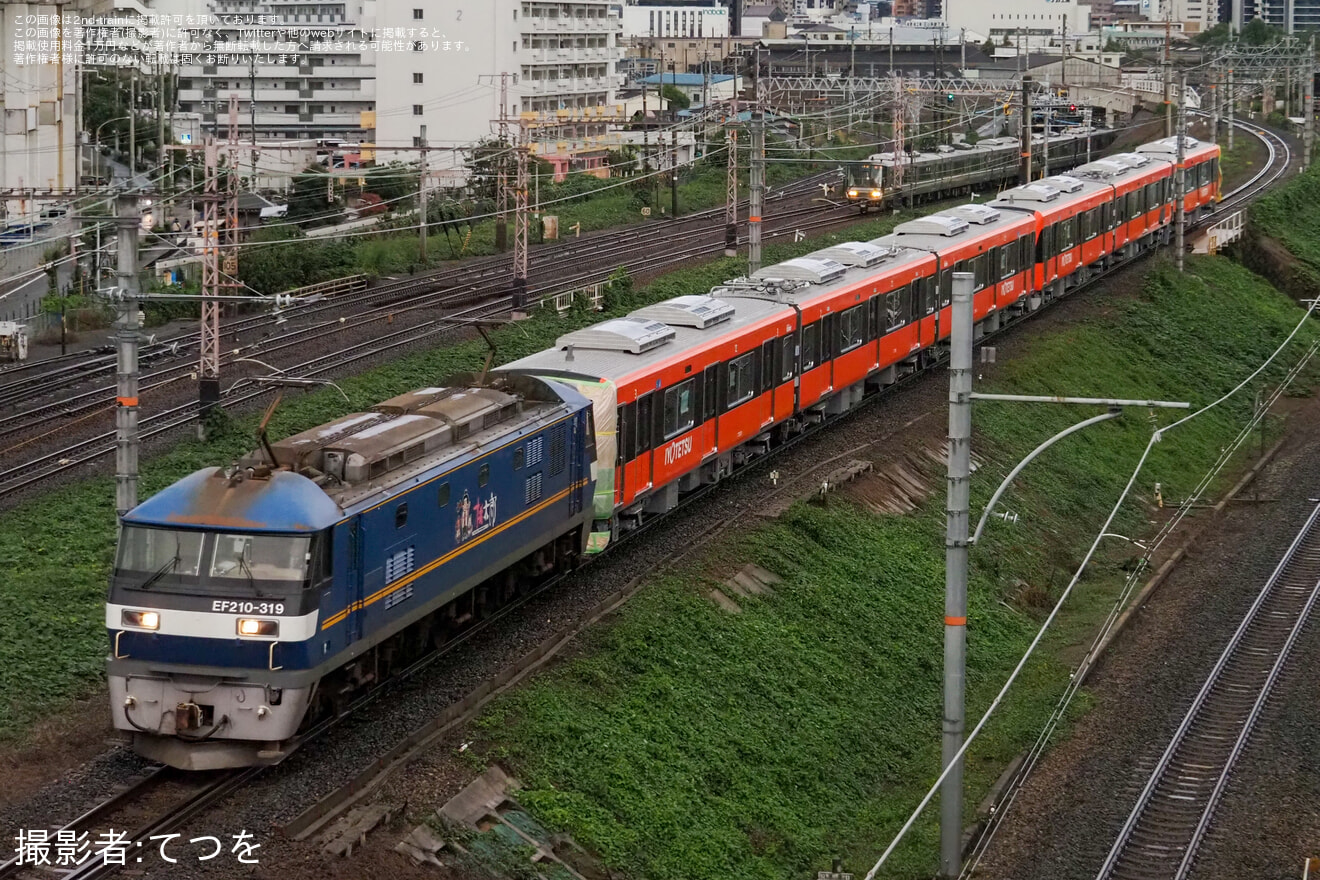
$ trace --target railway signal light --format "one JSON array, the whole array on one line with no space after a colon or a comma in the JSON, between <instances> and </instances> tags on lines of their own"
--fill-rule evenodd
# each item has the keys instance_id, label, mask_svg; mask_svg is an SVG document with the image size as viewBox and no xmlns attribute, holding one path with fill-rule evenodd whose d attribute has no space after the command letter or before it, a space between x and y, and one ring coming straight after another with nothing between
<instances>
[{"instance_id":1,"label":"railway signal light","mask_svg":"<svg viewBox=\"0 0 1320 880\"><path fill-rule=\"evenodd\" d=\"M1070 104L1069 108L1070 112L1076 112L1077 110L1077 105L1075 104Z\"/></svg>"},{"instance_id":2,"label":"railway signal light","mask_svg":"<svg viewBox=\"0 0 1320 880\"><path fill-rule=\"evenodd\" d=\"M946 96L947 103L951 104L955 102L955 95L952 93L948 93Z\"/></svg>"}]
</instances>

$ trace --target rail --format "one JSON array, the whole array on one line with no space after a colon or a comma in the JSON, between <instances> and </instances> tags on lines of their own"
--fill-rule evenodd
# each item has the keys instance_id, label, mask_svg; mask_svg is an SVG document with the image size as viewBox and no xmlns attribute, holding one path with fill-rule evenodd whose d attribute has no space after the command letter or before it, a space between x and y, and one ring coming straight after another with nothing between
<instances>
[{"instance_id":1,"label":"rail","mask_svg":"<svg viewBox=\"0 0 1320 880\"><path fill-rule=\"evenodd\" d=\"M1234 766L1240 756L1273 687L1315 605L1320 592L1320 504L1316 505L1253 603L1214 666L1155 767L1097 875L1097 880L1142 880L1156 876L1180 880L1188 874Z\"/></svg>"}]
</instances>

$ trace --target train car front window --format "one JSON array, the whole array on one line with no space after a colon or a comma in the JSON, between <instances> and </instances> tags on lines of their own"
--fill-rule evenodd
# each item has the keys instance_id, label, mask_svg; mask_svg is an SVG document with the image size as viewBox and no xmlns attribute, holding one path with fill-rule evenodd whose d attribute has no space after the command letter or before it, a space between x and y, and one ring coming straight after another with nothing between
<instances>
[{"instance_id":1,"label":"train car front window","mask_svg":"<svg viewBox=\"0 0 1320 880\"><path fill-rule=\"evenodd\" d=\"M223 534L218 534L209 574L214 578L262 581L303 581L306 577L310 538L303 536Z\"/></svg>"},{"instance_id":2,"label":"train car front window","mask_svg":"<svg viewBox=\"0 0 1320 880\"><path fill-rule=\"evenodd\" d=\"M205 533L193 531L126 526L121 535L117 568L121 571L155 574L196 577L199 571Z\"/></svg>"}]
</instances>

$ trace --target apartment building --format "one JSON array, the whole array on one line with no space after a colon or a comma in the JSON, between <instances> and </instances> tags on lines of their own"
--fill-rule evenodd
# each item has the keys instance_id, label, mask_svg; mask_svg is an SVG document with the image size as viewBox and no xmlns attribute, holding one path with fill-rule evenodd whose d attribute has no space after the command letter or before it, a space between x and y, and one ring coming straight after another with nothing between
<instances>
[{"instance_id":1,"label":"apartment building","mask_svg":"<svg viewBox=\"0 0 1320 880\"><path fill-rule=\"evenodd\" d=\"M228 132L230 95L237 95L240 137L262 140L333 138L357 142L371 139L375 124L377 50L374 0L216 0L209 4L210 22L192 31L191 58L185 57L179 69L178 111L200 113L203 127L223 139Z\"/></svg>"},{"instance_id":2,"label":"apartment building","mask_svg":"<svg viewBox=\"0 0 1320 880\"><path fill-rule=\"evenodd\" d=\"M500 113L501 74L506 74L507 105L503 108L516 132L520 113L539 113L541 122L561 115L566 121L561 127L536 126L539 155L567 168L595 165L611 146L605 120L614 111L623 28L616 4L605 0L495 0L459 11L443 0L412 0L378 16L377 25L382 32L417 29L444 34L439 40L407 36L399 48L377 53L376 142L379 148L378 159L403 158L407 153L391 157L390 147L418 145L423 124L427 127L427 145L437 149L430 168L456 171L462 164L461 147L491 136Z\"/></svg>"}]
</instances>

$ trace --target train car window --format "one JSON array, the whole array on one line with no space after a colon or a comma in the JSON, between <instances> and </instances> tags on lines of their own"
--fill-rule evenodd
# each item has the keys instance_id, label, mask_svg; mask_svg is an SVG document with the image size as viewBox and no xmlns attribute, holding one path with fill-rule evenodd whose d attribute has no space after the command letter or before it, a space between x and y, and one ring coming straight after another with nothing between
<instances>
[{"instance_id":1,"label":"train car window","mask_svg":"<svg viewBox=\"0 0 1320 880\"><path fill-rule=\"evenodd\" d=\"M750 352L729 361L726 366L726 408L731 409L751 399L755 393L755 367L754 358L755 352Z\"/></svg>"},{"instance_id":2,"label":"train car window","mask_svg":"<svg viewBox=\"0 0 1320 880\"><path fill-rule=\"evenodd\" d=\"M1050 225L1042 229L1039 240L1037 255L1037 262L1043 262L1055 255L1054 245L1055 237L1055 225Z\"/></svg>"},{"instance_id":3,"label":"train car window","mask_svg":"<svg viewBox=\"0 0 1320 880\"><path fill-rule=\"evenodd\" d=\"M761 375L760 390L763 394L774 387L776 371L774 361L775 352L777 348L775 340L768 340L761 345L760 370Z\"/></svg>"},{"instance_id":4,"label":"train car window","mask_svg":"<svg viewBox=\"0 0 1320 880\"><path fill-rule=\"evenodd\" d=\"M396 529L401 528L407 523L408 515L408 507L407 503L402 503L396 508L395 515L395 525Z\"/></svg>"},{"instance_id":5,"label":"train car window","mask_svg":"<svg viewBox=\"0 0 1320 880\"><path fill-rule=\"evenodd\" d=\"M585 412L586 414L586 441L584 445L585 458L589 461L595 462L597 458L596 433L594 422L594 408L587 408Z\"/></svg>"},{"instance_id":6,"label":"train car window","mask_svg":"<svg viewBox=\"0 0 1320 880\"><path fill-rule=\"evenodd\" d=\"M513 456L513 466L515 470L521 469L525 462L526 452L524 447L520 446L515 449Z\"/></svg>"},{"instance_id":7,"label":"train car window","mask_svg":"<svg viewBox=\"0 0 1320 880\"><path fill-rule=\"evenodd\" d=\"M636 457L636 403L621 406L618 421L619 435L619 461L621 465L631 461Z\"/></svg>"},{"instance_id":8,"label":"train car window","mask_svg":"<svg viewBox=\"0 0 1320 880\"><path fill-rule=\"evenodd\" d=\"M1108 231L1112 229L1112 215L1110 203L1105 203L1100 208L1100 228L1104 231Z\"/></svg>"},{"instance_id":9,"label":"train car window","mask_svg":"<svg viewBox=\"0 0 1320 880\"><path fill-rule=\"evenodd\" d=\"M663 391L663 439L668 440L691 429L695 425L696 411L696 379L689 379Z\"/></svg>"},{"instance_id":10,"label":"train car window","mask_svg":"<svg viewBox=\"0 0 1320 880\"><path fill-rule=\"evenodd\" d=\"M839 315L838 324L838 351L842 353L857 348L865 341L865 315L866 305L861 305L846 310Z\"/></svg>"},{"instance_id":11,"label":"train car window","mask_svg":"<svg viewBox=\"0 0 1320 880\"><path fill-rule=\"evenodd\" d=\"M792 335L781 339L781 350L779 362L780 366L780 382L786 382L794 377L795 340Z\"/></svg>"},{"instance_id":12,"label":"train car window","mask_svg":"<svg viewBox=\"0 0 1320 880\"><path fill-rule=\"evenodd\" d=\"M1210 166L1210 183L1214 183L1218 181L1219 177L1219 167L1220 161L1217 157L1211 159Z\"/></svg>"},{"instance_id":13,"label":"train car window","mask_svg":"<svg viewBox=\"0 0 1320 880\"><path fill-rule=\"evenodd\" d=\"M939 279L939 300L941 308L950 306L952 299L953 267L941 269Z\"/></svg>"},{"instance_id":14,"label":"train car window","mask_svg":"<svg viewBox=\"0 0 1320 880\"><path fill-rule=\"evenodd\" d=\"M442 484L437 491L437 501L438 507L444 508L449 503L450 497L450 486L447 482Z\"/></svg>"},{"instance_id":15,"label":"train car window","mask_svg":"<svg viewBox=\"0 0 1320 880\"><path fill-rule=\"evenodd\" d=\"M820 323L817 322L803 327L802 332L801 361L801 369L803 373L815 367L819 361L820 339Z\"/></svg>"},{"instance_id":16,"label":"train car window","mask_svg":"<svg viewBox=\"0 0 1320 880\"><path fill-rule=\"evenodd\" d=\"M703 375L705 387L704 392L704 420L710 420L716 416L718 409L719 364L706 367Z\"/></svg>"},{"instance_id":17,"label":"train car window","mask_svg":"<svg viewBox=\"0 0 1320 880\"><path fill-rule=\"evenodd\" d=\"M1017 252L1015 246L1011 245L1006 245L999 249L999 255L998 276L1001 281L1012 276L1016 271L1016 260Z\"/></svg>"},{"instance_id":18,"label":"train car window","mask_svg":"<svg viewBox=\"0 0 1320 880\"><path fill-rule=\"evenodd\" d=\"M1019 238L1019 265L1024 269L1034 265L1035 239L1033 233L1027 233Z\"/></svg>"},{"instance_id":19,"label":"train car window","mask_svg":"<svg viewBox=\"0 0 1320 880\"><path fill-rule=\"evenodd\" d=\"M654 422L654 402L655 394L651 393L639 398L637 402L636 444L637 455L640 455L649 451L653 448L652 433Z\"/></svg>"},{"instance_id":20,"label":"train car window","mask_svg":"<svg viewBox=\"0 0 1320 880\"><path fill-rule=\"evenodd\" d=\"M900 288L885 295L885 326L887 332L892 331L902 326L905 322L902 300L905 288Z\"/></svg>"},{"instance_id":21,"label":"train car window","mask_svg":"<svg viewBox=\"0 0 1320 880\"><path fill-rule=\"evenodd\" d=\"M937 307L937 279L933 276L929 276L921 279L916 283L920 284L923 296L924 310L924 314L927 315L933 314Z\"/></svg>"},{"instance_id":22,"label":"train car window","mask_svg":"<svg viewBox=\"0 0 1320 880\"><path fill-rule=\"evenodd\" d=\"M478 486L484 488L489 483L490 469L489 463L483 463L480 468L478 474Z\"/></svg>"}]
</instances>

